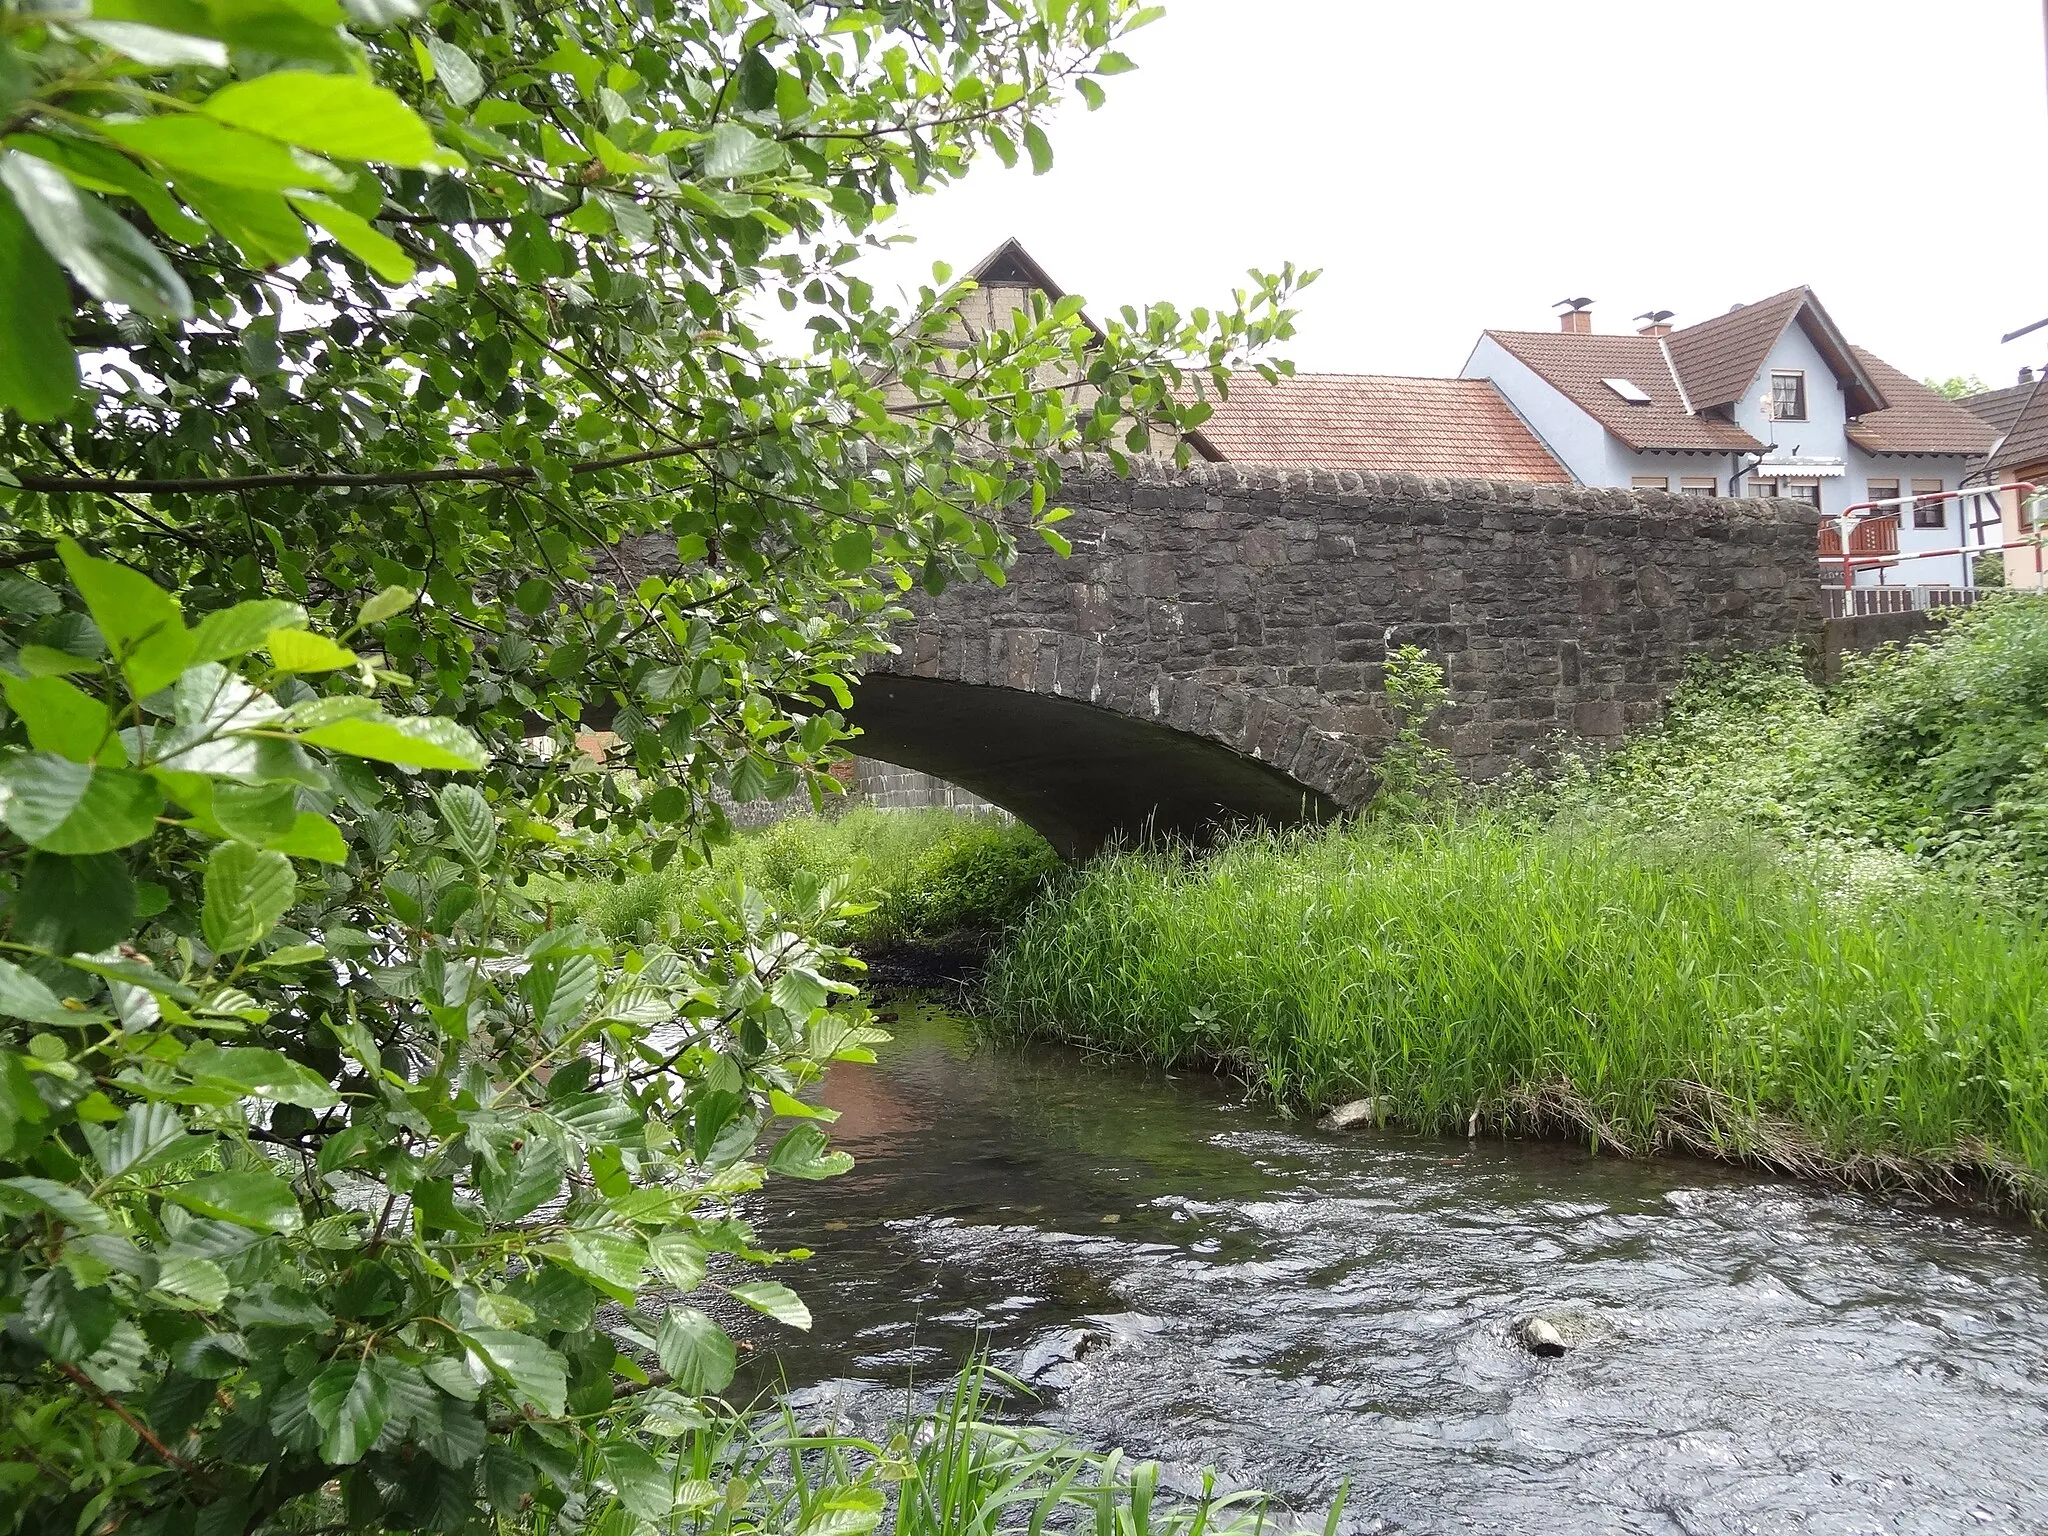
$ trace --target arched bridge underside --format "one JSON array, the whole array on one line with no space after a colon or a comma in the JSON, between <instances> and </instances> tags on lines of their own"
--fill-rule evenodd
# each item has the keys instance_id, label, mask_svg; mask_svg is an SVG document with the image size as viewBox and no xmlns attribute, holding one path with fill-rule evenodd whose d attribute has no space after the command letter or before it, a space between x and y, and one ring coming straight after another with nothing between
<instances>
[{"instance_id":1,"label":"arched bridge underside","mask_svg":"<svg viewBox=\"0 0 2048 1536\"><path fill-rule=\"evenodd\" d=\"M1065 487L1072 558L1060 559L1027 534L1005 587L968 582L916 600L899 647L861 679L852 711L864 753L947 778L1009 809L1072 857L1150 831L1199 838L1230 822L1298 823L1360 806L1373 792L1373 763L1392 732L1383 704L1384 662L1395 646L1416 645L1444 668L1452 702L1432 728L1467 777L1484 778L1549 756L1564 738L1605 746L1656 716L1693 655L1764 649L1818 638L1824 617L1816 561L1817 513L1799 504L1416 477L1214 465L1120 479L1075 473Z\"/></svg>"},{"instance_id":2,"label":"arched bridge underside","mask_svg":"<svg viewBox=\"0 0 2048 1536\"><path fill-rule=\"evenodd\" d=\"M1200 842L1232 824L1280 825L1328 819L1342 808L1337 796L1211 737L1173 728L1151 718L1052 694L931 677L879 673L861 682L852 718L862 731L862 753L944 778L1010 811L1042 834L1067 858L1082 858L1110 842L1169 837Z\"/></svg>"}]
</instances>

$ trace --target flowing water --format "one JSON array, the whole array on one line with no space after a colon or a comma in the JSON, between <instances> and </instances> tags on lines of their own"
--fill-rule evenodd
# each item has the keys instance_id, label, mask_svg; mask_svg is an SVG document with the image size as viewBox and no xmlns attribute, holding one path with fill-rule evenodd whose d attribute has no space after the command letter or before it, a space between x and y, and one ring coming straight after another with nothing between
<instances>
[{"instance_id":1,"label":"flowing water","mask_svg":"<svg viewBox=\"0 0 2048 1536\"><path fill-rule=\"evenodd\" d=\"M1347 1531L1879 1533L2048 1530L2048 1237L1986 1220L1906 1211L1692 1162L1624 1162L1558 1146L1319 1131L1240 1101L1216 1079L1148 1073L1054 1051L978 1048L957 1022L907 1019L877 1067L835 1067L821 1096L842 1113L834 1140L859 1161L850 1175L818 1186L771 1185L757 1214L767 1241L818 1251L790 1280L821 1303L812 1335L760 1334L755 1384L781 1376L804 1411L880 1414L908 1382L936 1383L984 1337L1038 1395L1023 1411L1082 1440L1270 1489L1292 1510L1317 1512L1348 1482ZM1517 1323L1540 1313L1573 1344L1563 1358L1536 1359L1518 1343Z\"/></svg>"}]
</instances>

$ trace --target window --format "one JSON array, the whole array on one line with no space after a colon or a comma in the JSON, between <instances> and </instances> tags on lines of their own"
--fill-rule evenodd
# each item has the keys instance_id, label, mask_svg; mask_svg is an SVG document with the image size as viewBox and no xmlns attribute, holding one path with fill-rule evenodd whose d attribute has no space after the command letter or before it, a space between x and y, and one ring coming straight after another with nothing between
<instances>
[{"instance_id":1,"label":"window","mask_svg":"<svg viewBox=\"0 0 2048 1536\"><path fill-rule=\"evenodd\" d=\"M1795 479L1784 481L1781 493L1786 498L1804 503L1819 510L1821 503L1821 491L1820 482L1816 479Z\"/></svg>"},{"instance_id":2,"label":"window","mask_svg":"<svg viewBox=\"0 0 2048 1536\"><path fill-rule=\"evenodd\" d=\"M1684 477L1680 483L1680 495L1692 497L1713 498L1719 494L1718 480L1708 477Z\"/></svg>"},{"instance_id":3,"label":"window","mask_svg":"<svg viewBox=\"0 0 2048 1536\"><path fill-rule=\"evenodd\" d=\"M1913 509L1913 526L1924 529L1941 529L1947 526L1947 502L1936 499L1943 490L1943 482L1938 479L1915 479L1910 483L1915 499Z\"/></svg>"},{"instance_id":4,"label":"window","mask_svg":"<svg viewBox=\"0 0 2048 1536\"><path fill-rule=\"evenodd\" d=\"M1611 377L1603 379L1603 384L1623 400L1632 405L1647 405L1652 403L1652 397L1639 386L1625 378Z\"/></svg>"},{"instance_id":5,"label":"window","mask_svg":"<svg viewBox=\"0 0 2048 1536\"><path fill-rule=\"evenodd\" d=\"M1781 421L1803 421L1807 419L1804 371L1780 370L1772 372L1771 379L1772 418Z\"/></svg>"},{"instance_id":6,"label":"window","mask_svg":"<svg viewBox=\"0 0 2048 1536\"><path fill-rule=\"evenodd\" d=\"M1775 498L1780 494L1778 481L1774 479L1760 479L1752 478L1748 483L1748 495L1754 499L1762 499Z\"/></svg>"},{"instance_id":7,"label":"window","mask_svg":"<svg viewBox=\"0 0 2048 1536\"><path fill-rule=\"evenodd\" d=\"M1653 491L1664 492L1669 490L1669 479L1664 476L1639 476L1632 477L1632 489L1639 491Z\"/></svg>"},{"instance_id":8,"label":"window","mask_svg":"<svg viewBox=\"0 0 2048 1536\"><path fill-rule=\"evenodd\" d=\"M1900 495L1899 481L1872 479L1867 482L1867 500L1874 502L1897 501ZM1879 511L1896 510L1881 507Z\"/></svg>"}]
</instances>

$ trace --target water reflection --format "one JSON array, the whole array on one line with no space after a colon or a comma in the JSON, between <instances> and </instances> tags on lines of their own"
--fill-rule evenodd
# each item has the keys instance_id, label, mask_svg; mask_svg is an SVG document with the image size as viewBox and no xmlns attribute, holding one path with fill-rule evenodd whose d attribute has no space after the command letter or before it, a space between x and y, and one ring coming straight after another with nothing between
<instances>
[{"instance_id":1,"label":"water reflection","mask_svg":"<svg viewBox=\"0 0 2048 1536\"><path fill-rule=\"evenodd\" d=\"M842 1113L835 1139L859 1160L852 1175L820 1186L773 1185L757 1214L770 1242L819 1252L794 1281L820 1304L812 1336L762 1335L756 1381L778 1372L806 1398L877 1411L905 1381L937 1379L986 1335L1042 1392L1035 1414L1085 1439L1264 1486L1309 1509L1350 1481L1356 1531L1842 1532L2048 1531L2048 1241L1985 1221L1906 1212L1687 1163L1624 1163L1562 1148L1316 1132L1233 1101L1225 1085L1086 1062L1068 1053L978 1050L957 1024L907 1018L877 1068L836 1068L822 1096ZM1541 1310L1579 1341L1563 1360L1536 1361L1514 1341L1516 1320Z\"/></svg>"}]
</instances>

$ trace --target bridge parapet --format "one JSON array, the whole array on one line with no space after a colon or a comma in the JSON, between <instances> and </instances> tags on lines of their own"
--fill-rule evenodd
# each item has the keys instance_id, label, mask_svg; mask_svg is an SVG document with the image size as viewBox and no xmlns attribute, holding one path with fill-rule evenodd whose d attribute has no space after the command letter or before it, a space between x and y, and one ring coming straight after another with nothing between
<instances>
[{"instance_id":1,"label":"bridge parapet","mask_svg":"<svg viewBox=\"0 0 2048 1536\"><path fill-rule=\"evenodd\" d=\"M1143 822L1192 835L1233 816L1316 817L1363 803L1372 790L1372 762L1392 731L1380 704L1384 661L1394 646L1417 644L1445 667L1452 701L1439 728L1462 773L1480 779L1544 759L1562 737L1607 745L1657 715L1692 655L1770 648L1819 634L1824 602L1813 570L1817 514L1800 504L1402 476L1206 464L1183 471L1145 468L1129 479L1082 471L1068 479L1070 559L1031 542L1001 590L974 583L918 600L899 652L870 672L854 714L871 735L862 750L949 777L1044 827L1073 852Z\"/></svg>"}]
</instances>

